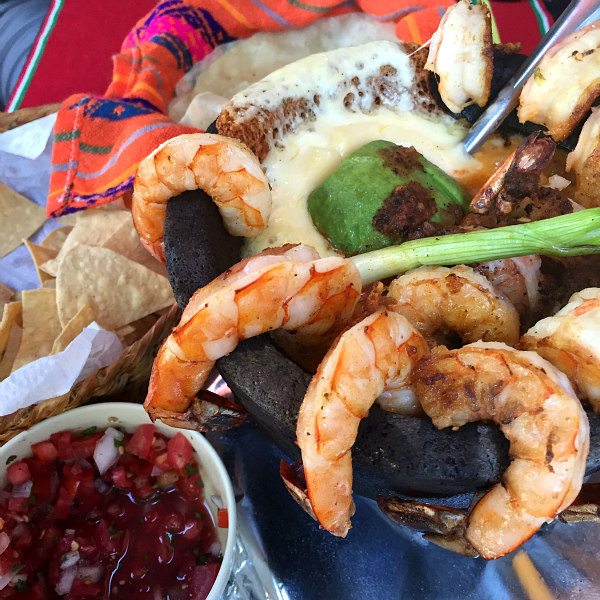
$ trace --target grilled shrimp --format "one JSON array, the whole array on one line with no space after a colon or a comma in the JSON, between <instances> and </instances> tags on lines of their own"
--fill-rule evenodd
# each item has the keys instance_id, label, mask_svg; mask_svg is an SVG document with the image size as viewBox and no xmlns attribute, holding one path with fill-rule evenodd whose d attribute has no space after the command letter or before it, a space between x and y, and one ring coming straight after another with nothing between
<instances>
[{"instance_id":1,"label":"grilled shrimp","mask_svg":"<svg viewBox=\"0 0 600 600\"><path fill-rule=\"evenodd\" d=\"M539 287L541 272L541 258L536 255L517 257L497 260L479 264L474 268L488 279L496 291L508 299L516 309L522 320L530 316L535 310L539 301Z\"/></svg>"},{"instance_id":2,"label":"grilled shrimp","mask_svg":"<svg viewBox=\"0 0 600 600\"><path fill-rule=\"evenodd\" d=\"M227 229L234 236L253 237L263 230L268 220L271 208L271 195L268 181L255 155L239 141L219 135L203 133L181 135L166 141L140 162L135 179L132 201L132 213L135 226L143 244L152 255L164 263L164 229L167 201L187 190L201 189L209 195L218 206Z\"/></svg>"},{"instance_id":3,"label":"grilled shrimp","mask_svg":"<svg viewBox=\"0 0 600 600\"><path fill-rule=\"evenodd\" d=\"M486 105L490 93L493 65L493 56L491 17L487 6L483 3L471 4L470 0L463 0L448 8L430 42L428 56L425 68L437 74L439 78L438 88L443 101L452 112L459 113L468 105L475 103L481 107Z\"/></svg>"},{"instance_id":4,"label":"grilled shrimp","mask_svg":"<svg viewBox=\"0 0 600 600\"><path fill-rule=\"evenodd\" d=\"M574 199L581 205L589 208L600 206L600 107L594 107L591 115L586 121L580 133L576 148L567 156L566 167L567 171L574 170L576 177L576 182Z\"/></svg>"},{"instance_id":5,"label":"grilled shrimp","mask_svg":"<svg viewBox=\"0 0 600 600\"><path fill-rule=\"evenodd\" d=\"M589 427L587 417L566 376L534 352L517 351L503 344L480 342L450 351L443 347L437 348L417 365L414 371L414 383L422 406L437 428L459 427L468 422L491 420L497 423L509 441L512 461L504 475L502 483L498 483L478 502L469 516L465 537L481 556L487 559L503 556L531 537L543 524L551 521L574 500L581 488L589 446Z\"/></svg>"},{"instance_id":6,"label":"grilled shrimp","mask_svg":"<svg viewBox=\"0 0 600 600\"><path fill-rule=\"evenodd\" d=\"M565 139L587 112L596 98L600 95L600 23L596 22L565 37L547 52L522 90L518 112L519 119L522 123L529 121L545 126L549 135L558 141Z\"/></svg>"},{"instance_id":7,"label":"grilled shrimp","mask_svg":"<svg viewBox=\"0 0 600 600\"><path fill-rule=\"evenodd\" d=\"M300 409L297 425L297 442L301 450L309 501L314 514L322 526L336 536L345 537L350 527L350 518L353 513L352 490L352 462L350 450L354 443L360 422L368 413L376 398L387 387L408 383L413 366L428 350L425 340L404 317L392 312L380 310L367 317L343 333L324 358L310 384Z\"/></svg>"},{"instance_id":8,"label":"grilled shrimp","mask_svg":"<svg viewBox=\"0 0 600 600\"><path fill-rule=\"evenodd\" d=\"M543 319L533 326L522 338L521 343L524 348L534 350L567 375L581 396L589 401L596 412L600 410L600 288L588 288L575 294L570 298L569 303L553 316Z\"/></svg>"},{"instance_id":9,"label":"grilled shrimp","mask_svg":"<svg viewBox=\"0 0 600 600\"><path fill-rule=\"evenodd\" d=\"M499 294L485 277L468 266L450 267L422 267L400 276L390 284L388 295L397 302L391 309L408 318L431 345L436 345L452 332L456 334L466 343L482 340L487 341L502 341L514 345L519 339L519 317L514 306Z\"/></svg>"},{"instance_id":10,"label":"grilled shrimp","mask_svg":"<svg viewBox=\"0 0 600 600\"><path fill-rule=\"evenodd\" d=\"M549 139L539 137L539 131L532 134L522 142L518 148L504 161L473 198L470 204L470 210L475 213L484 214L494 211L501 215L510 214L517 203L524 198L533 194L538 190L541 172L548 165L554 154L556 145Z\"/></svg>"},{"instance_id":11,"label":"grilled shrimp","mask_svg":"<svg viewBox=\"0 0 600 600\"><path fill-rule=\"evenodd\" d=\"M194 412L194 397L201 388L216 360L232 352L240 341L280 328L290 331L300 330L313 336L326 335L338 322L350 319L360 294L361 284L359 274L352 262L339 257L319 258L315 250L307 246L297 245L268 251L240 262L193 295L178 324L162 345L153 364L145 407L151 417L184 428L201 428Z\"/></svg>"}]
</instances>

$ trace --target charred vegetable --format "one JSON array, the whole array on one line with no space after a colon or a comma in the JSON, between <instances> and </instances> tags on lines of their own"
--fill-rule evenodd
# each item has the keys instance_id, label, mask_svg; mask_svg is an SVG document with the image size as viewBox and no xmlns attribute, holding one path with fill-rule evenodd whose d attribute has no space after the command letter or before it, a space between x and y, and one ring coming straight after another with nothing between
<instances>
[{"instance_id":1,"label":"charred vegetable","mask_svg":"<svg viewBox=\"0 0 600 600\"><path fill-rule=\"evenodd\" d=\"M410 233L429 221L446 225L454 225L462 218L463 210L468 207L469 199L464 191L453 179L411 147L407 148L385 141L379 140L367 144L346 158L326 180L309 195L308 208L315 225L329 240L336 249L348 254L354 254L382 248L405 240Z\"/></svg>"}]
</instances>

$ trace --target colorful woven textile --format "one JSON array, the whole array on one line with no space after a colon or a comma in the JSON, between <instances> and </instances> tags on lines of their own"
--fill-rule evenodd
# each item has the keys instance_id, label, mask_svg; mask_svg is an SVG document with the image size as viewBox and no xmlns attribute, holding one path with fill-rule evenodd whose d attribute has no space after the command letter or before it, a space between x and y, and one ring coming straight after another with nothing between
<instances>
[{"instance_id":1,"label":"colorful woven textile","mask_svg":"<svg viewBox=\"0 0 600 600\"><path fill-rule=\"evenodd\" d=\"M279 30L306 25L321 17L362 10L379 19L397 21L397 34L401 39L421 43L429 38L437 26L441 15L453 0L362 0L207 0L164 0L135 26L123 44L120 54L114 57L113 80L104 96L75 95L67 98L59 112L54 131L53 163L47 207L48 215L55 216L94 205L105 204L131 191L137 163L162 142L174 136L194 130L171 121L164 113L174 94L175 84L192 65L205 56L217 45L249 35L258 30Z\"/></svg>"}]
</instances>

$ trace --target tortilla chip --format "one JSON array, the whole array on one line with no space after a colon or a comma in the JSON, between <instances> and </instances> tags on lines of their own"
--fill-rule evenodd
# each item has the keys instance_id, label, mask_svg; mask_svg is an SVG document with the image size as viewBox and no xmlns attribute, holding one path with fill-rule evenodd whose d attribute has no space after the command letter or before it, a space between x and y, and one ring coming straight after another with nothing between
<instances>
[{"instance_id":1,"label":"tortilla chip","mask_svg":"<svg viewBox=\"0 0 600 600\"><path fill-rule=\"evenodd\" d=\"M57 276L57 302L60 321L63 326L88 302L92 308L98 321L105 329L114 330L170 305L175 302L168 279L108 249L81 245L68 252L60 264Z\"/></svg>"},{"instance_id":2,"label":"tortilla chip","mask_svg":"<svg viewBox=\"0 0 600 600\"><path fill-rule=\"evenodd\" d=\"M83 330L86 327L95 320L94 312L89 304L85 304L68 322L54 342L51 353L54 354L63 351Z\"/></svg>"},{"instance_id":3,"label":"tortilla chip","mask_svg":"<svg viewBox=\"0 0 600 600\"><path fill-rule=\"evenodd\" d=\"M44 208L32 202L0 182L0 257L4 256L19 246L23 238L27 238L35 232L46 220Z\"/></svg>"},{"instance_id":4,"label":"tortilla chip","mask_svg":"<svg viewBox=\"0 0 600 600\"><path fill-rule=\"evenodd\" d=\"M4 306L10 302L14 297L14 291L4 285L0 283L0 319L2 318Z\"/></svg>"},{"instance_id":5,"label":"tortilla chip","mask_svg":"<svg viewBox=\"0 0 600 600\"><path fill-rule=\"evenodd\" d=\"M41 266L46 262L56 257L59 251L53 249L47 248L40 245L34 244L24 239L24 243L28 250L33 260L40 284L40 285L44 286L45 282L54 278L41 269Z\"/></svg>"},{"instance_id":6,"label":"tortilla chip","mask_svg":"<svg viewBox=\"0 0 600 600\"><path fill-rule=\"evenodd\" d=\"M54 341L59 334L61 329L56 307L56 289L51 289L41 288L41 289L22 291L23 323L23 339L13 365L13 371L39 358L50 354Z\"/></svg>"},{"instance_id":7,"label":"tortilla chip","mask_svg":"<svg viewBox=\"0 0 600 600\"><path fill-rule=\"evenodd\" d=\"M22 325L22 307L21 302L12 302L7 304L4 309L2 319L0 322L0 358L2 357L5 351L11 328L15 325Z\"/></svg>"},{"instance_id":8,"label":"tortilla chip","mask_svg":"<svg viewBox=\"0 0 600 600\"><path fill-rule=\"evenodd\" d=\"M0 381L1 381L10 375L14 361L19 349L21 343L23 331L21 326L14 324L10 330L7 341L6 347L4 353L0 359Z\"/></svg>"},{"instance_id":9,"label":"tortilla chip","mask_svg":"<svg viewBox=\"0 0 600 600\"><path fill-rule=\"evenodd\" d=\"M118 210L89 209L79 214L74 227L67 237L56 258L46 262L42 267L44 271L53 276L57 275L60 264L68 252L75 247L84 244L90 246L102 246L123 223L131 220L131 215L128 211Z\"/></svg>"},{"instance_id":10,"label":"tortilla chip","mask_svg":"<svg viewBox=\"0 0 600 600\"><path fill-rule=\"evenodd\" d=\"M67 237L74 227L69 226L67 227L61 227L52 231L40 242L40 246L50 249L54 250L58 253L64 244Z\"/></svg>"},{"instance_id":11,"label":"tortilla chip","mask_svg":"<svg viewBox=\"0 0 600 600\"><path fill-rule=\"evenodd\" d=\"M150 254L142 245L138 234L134 227L133 221L131 218L114 231L102 246L120 254L166 277L166 269L164 265Z\"/></svg>"}]
</instances>

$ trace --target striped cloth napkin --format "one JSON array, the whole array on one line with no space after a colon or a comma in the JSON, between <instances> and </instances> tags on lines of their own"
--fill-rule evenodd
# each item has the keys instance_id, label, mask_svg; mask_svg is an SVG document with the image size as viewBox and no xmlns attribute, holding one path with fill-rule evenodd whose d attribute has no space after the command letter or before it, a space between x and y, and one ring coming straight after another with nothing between
<instances>
[{"instance_id":1,"label":"striped cloth napkin","mask_svg":"<svg viewBox=\"0 0 600 600\"><path fill-rule=\"evenodd\" d=\"M52 171L47 206L48 216L55 216L112 201L131 192L137 164L158 145L169 138L196 130L171 121L165 114L177 82L183 74L220 44L248 36L259 30L272 31L307 25L322 17L362 10L378 19L397 22L396 33L401 40L424 43L437 28L440 17L453 0L393 0L164 0L135 26L123 43L120 54L115 55L112 82L104 96L72 95L64 101L58 115L53 134Z\"/></svg>"}]
</instances>

